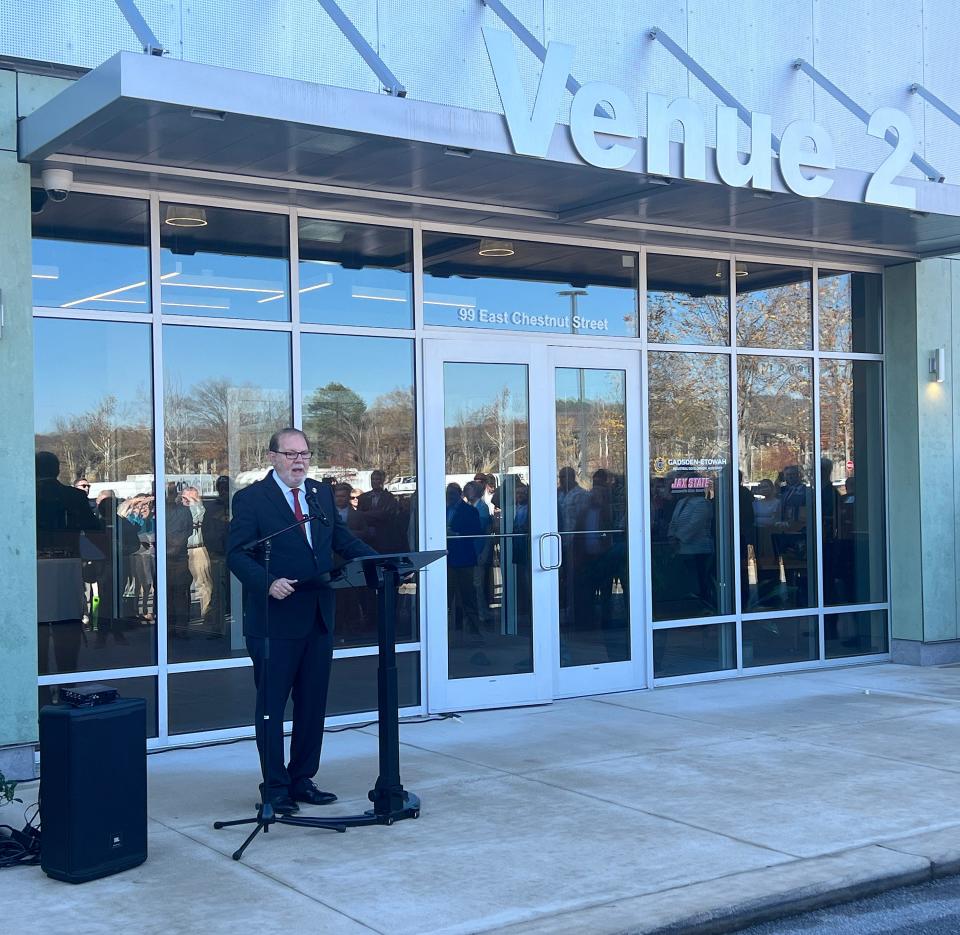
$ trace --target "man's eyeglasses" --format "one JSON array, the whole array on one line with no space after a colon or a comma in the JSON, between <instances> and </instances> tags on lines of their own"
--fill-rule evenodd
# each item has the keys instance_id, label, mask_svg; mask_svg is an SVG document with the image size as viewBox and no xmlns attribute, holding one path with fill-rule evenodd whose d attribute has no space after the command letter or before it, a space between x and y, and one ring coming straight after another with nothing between
<instances>
[{"instance_id":1,"label":"man's eyeglasses","mask_svg":"<svg viewBox=\"0 0 960 935\"><path fill-rule=\"evenodd\" d=\"M293 462L299 460L308 461L311 459L313 452L309 450L303 451L276 451L275 453L284 456L288 461Z\"/></svg>"}]
</instances>

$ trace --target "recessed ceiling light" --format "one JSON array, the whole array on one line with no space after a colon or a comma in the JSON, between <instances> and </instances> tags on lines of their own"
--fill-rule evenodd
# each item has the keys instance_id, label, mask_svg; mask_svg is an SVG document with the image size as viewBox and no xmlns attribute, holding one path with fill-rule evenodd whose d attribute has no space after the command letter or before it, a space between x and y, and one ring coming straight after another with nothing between
<instances>
[{"instance_id":1,"label":"recessed ceiling light","mask_svg":"<svg viewBox=\"0 0 960 935\"><path fill-rule=\"evenodd\" d=\"M207 226L208 222L204 208L192 206L168 205L165 210L164 221L166 225L185 228L195 228Z\"/></svg>"},{"instance_id":2,"label":"recessed ceiling light","mask_svg":"<svg viewBox=\"0 0 960 935\"><path fill-rule=\"evenodd\" d=\"M482 239L479 248L478 252L480 256L491 257L506 257L513 256L515 252L512 242L504 240Z\"/></svg>"}]
</instances>

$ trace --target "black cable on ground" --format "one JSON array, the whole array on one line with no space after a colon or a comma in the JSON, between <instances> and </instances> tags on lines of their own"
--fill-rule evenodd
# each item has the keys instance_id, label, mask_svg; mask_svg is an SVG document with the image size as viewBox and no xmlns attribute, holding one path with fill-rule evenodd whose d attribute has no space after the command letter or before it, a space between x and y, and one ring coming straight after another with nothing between
<instances>
[{"instance_id":1,"label":"black cable on ground","mask_svg":"<svg viewBox=\"0 0 960 935\"><path fill-rule=\"evenodd\" d=\"M22 830L18 830L9 825L0 824L0 869L21 865L37 865L40 861L40 828L38 823L39 813L39 802L25 808L24 814L25 824Z\"/></svg>"}]
</instances>

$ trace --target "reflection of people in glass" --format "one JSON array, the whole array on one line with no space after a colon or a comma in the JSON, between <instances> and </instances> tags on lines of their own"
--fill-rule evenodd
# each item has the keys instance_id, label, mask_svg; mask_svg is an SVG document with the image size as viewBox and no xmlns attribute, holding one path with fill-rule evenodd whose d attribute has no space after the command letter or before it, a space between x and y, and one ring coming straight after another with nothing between
<instances>
[{"instance_id":1,"label":"reflection of people in glass","mask_svg":"<svg viewBox=\"0 0 960 935\"><path fill-rule=\"evenodd\" d=\"M104 645L108 635L112 632L117 643L126 643L120 620L126 616L123 610L123 600L128 573L129 558L139 550L140 544L137 528L126 517L112 490L102 492L97 499L97 511L101 521L102 531L92 534L92 539L105 557L97 564L96 582L98 601L97 609L93 616L93 627L97 630L97 645Z\"/></svg>"},{"instance_id":2,"label":"reflection of people in glass","mask_svg":"<svg viewBox=\"0 0 960 935\"><path fill-rule=\"evenodd\" d=\"M830 603L842 603L843 582L839 580L837 572L839 523L840 519L840 497L832 482L833 460L823 456L820 463L820 488L822 535L822 561L825 602Z\"/></svg>"},{"instance_id":3,"label":"reflection of people in glass","mask_svg":"<svg viewBox=\"0 0 960 935\"><path fill-rule=\"evenodd\" d=\"M575 623L578 629L599 627L608 620L613 573L609 560L609 554L612 541L610 534L612 527L611 493L608 471L599 468L592 477L593 486L578 517L575 528L579 534L574 538L575 600Z\"/></svg>"},{"instance_id":4,"label":"reflection of people in glass","mask_svg":"<svg viewBox=\"0 0 960 935\"><path fill-rule=\"evenodd\" d=\"M379 553L388 553L403 550L404 546L398 530L400 509L397 499L393 493L385 489L384 485L386 477L384 471L377 469L370 474L371 489L359 497L357 508L364 514L363 519L369 529L367 542Z\"/></svg>"},{"instance_id":5,"label":"reflection of people in glass","mask_svg":"<svg viewBox=\"0 0 960 935\"><path fill-rule=\"evenodd\" d=\"M136 527L139 544L138 550L130 556L130 564L134 582L133 589L136 615L142 623L152 623L154 619L156 543L155 498L151 495L140 495L125 501L121 509L129 521Z\"/></svg>"},{"instance_id":6,"label":"reflection of people in glass","mask_svg":"<svg viewBox=\"0 0 960 935\"><path fill-rule=\"evenodd\" d=\"M558 521L558 531L562 533L572 531L576 529L579 518L589 499L589 493L578 483L576 470L572 467L567 466L560 469L558 473L557 507Z\"/></svg>"},{"instance_id":7,"label":"reflection of people in glass","mask_svg":"<svg viewBox=\"0 0 960 935\"><path fill-rule=\"evenodd\" d=\"M182 492L181 498L183 503L190 511L192 520L192 531L187 542L188 565L193 584L199 599L201 615L207 635L216 634L218 627L211 617L213 586L209 553L204 543L202 525L206 509L201 498L200 491L194 486L185 486Z\"/></svg>"},{"instance_id":8,"label":"reflection of people in glass","mask_svg":"<svg viewBox=\"0 0 960 935\"><path fill-rule=\"evenodd\" d=\"M713 530L714 512L713 483L711 479L705 479L706 483L701 493L696 490L682 495L673 512L668 529L668 539L676 556L680 559L688 579L696 588L696 594L706 609L715 607L713 589L714 541Z\"/></svg>"},{"instance_id":9,"label":"reflection of people in glass","mask_svg":"<svg viewBox=\"0 0 960 935\"><path fill-rule=\"evenodd\" d=\"M216 497L205 504L201 524L202 540L208 556L211 587L211 601L207 639L223 638L228 634L227 617L230 611L230 592L229 571L226 564L227 540L230 517L230 478L222 474L215 481Z\"/></svg>"},{"instance_id":10,"label":"reflection of people in glass","mask_svg":"<svg viewBox=\"0 0 960 935\"><path fill-rule=\"evenodd\" d=\"M796 589L796 595L792 602L793 606L806 606L807 600L808 568L807 569L810 503L810 488L805 484L802 469L795 464L783 468L783 485L780 491L780 513L776 533L773 538L775 548L782 562L788 588Z\"/></svg>"},{"instance_id":11,"label":"reflection of people in glass","mask_svg":"<svg viewBox=\"0 0 960 935\"><path fill-rule=\"evenodd\" d=\"M744 475L742 469L738 473L739 481L738 496L740 551L741 600L743 609L749 606L750 589L749 574L749 561L751 550L756 557L756 520L754 502L754 495L751 489L744 484Z\"/></svg>"},{"instance_id":12,"label":"reflection of people in glass","mask_svg":"<svg viewBox=\"0 0 960 935\"><path fill-rule=\"evenodd\" d=\"M81 570L81 537L100 529L100 523L88 505L86 492L63 484L58 479L60 467L59 460L52 452L40 451L35 456L36 486L36 524L38 559L38 624L39 673L76 671L82 632L81 618L84 607L83 584ZM51 668L50 649L51 640L56 668Z\"/></svg>"},{"instance_id":13,"label":"reflection of people in glass","mask_svg":"<svg viewBox=\"0 0 960 935\"><path fill-rule=\"evenodd\" d=\"M447 570L448 612L456 623L451 629L463 628L468 635L480 638L480 630L474 578L474 573L477 563L477 545L481 542L481 522L477 510L464 501L462 488L456 483L449 483L446 488ZM457 620L457 610L461 616Z\"/></svg>"},{"instance_id":14,"label":"reflection of people in glass","mask_svg":"<svg viewBox=\"0 0 960 935\"><path fill-rule=\"evenodd\" d=\"M189 636L191 600L191 579L187 551L187 543L193 532L193 517L189 509L183 502L175 482L169 482L166 487L165 509L166 513L166 553L168 630L174 637L185 638Z\"/></svg>"},{"instance_id":15,"label":"reflection of people in glass","mask_svg":"<svg viewBox=\"0 0 960 935\"><path fill-rule=\"evenodd\" d=\"M476 541L477 558L473 576L478 614L482 622L486 624L489 611L488 587L493 548L492 540L490 536L493 520L491 509L483 497L486 484L475 481L466 484L463 491L467 504L476 510L480 520L480 534L484 537Z\"/></svg>"},{"instance_id":16,"label":"reflection of people in glass","mask_svg":"<svg viewBox=\"0 0 960 935\"><path fill-rule=\"evenodd\" d=\"M757 484L753 506L755 527L754 547L757 581L757 604L767 604L776 595L780 582L779 559L774 546L773 538L779 518L780 504L777 490L772 480L764 478Z\"/></svg>"}]
</instances>

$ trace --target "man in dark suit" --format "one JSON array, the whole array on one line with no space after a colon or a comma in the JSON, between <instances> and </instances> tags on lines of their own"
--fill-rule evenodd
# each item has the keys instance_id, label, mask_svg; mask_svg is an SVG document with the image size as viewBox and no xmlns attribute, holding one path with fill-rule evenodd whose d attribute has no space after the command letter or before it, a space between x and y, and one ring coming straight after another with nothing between
<instances>
[{"instance_id":1,"label":"man in dark suit","mask_svg":"<svg viewBox=\"0 0 960 935\"><path fill-rule=\"evenodd\" d=\"M327 804L336 800L335 794L319 790L312 780L319 767L332 656L335 600L333 591L317 584L334 566L334 552L347 559L378 553L349 533L335 507L332 487L306 478L311 454L306 436L297 428L284 428L271 437L268 457L274 469L262 480L235 493L228 540L228 565L243 585L244 632L257 686L256 733L266 785L262 793L280 815L299 811L297 803ZM243 546L284 528L309 513L312 521L273 538L268 582L261 553L250 554ZM293 692L293 728L289 765L285 766L282 728L285 705ZM270 652L265 672L265 589L269 594Z\"/></svg>"}]
</instances>

